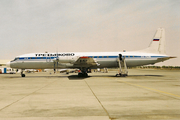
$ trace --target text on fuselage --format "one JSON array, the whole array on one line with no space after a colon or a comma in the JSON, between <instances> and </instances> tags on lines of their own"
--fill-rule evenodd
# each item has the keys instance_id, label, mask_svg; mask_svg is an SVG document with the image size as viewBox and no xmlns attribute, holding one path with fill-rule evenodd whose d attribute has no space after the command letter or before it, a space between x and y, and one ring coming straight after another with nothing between
<instances>
[{"instance_id":1,"label":"text on fuselage","mask_svg":"<svg viewBox=\"0 0 180 120\"><path fill-rule=\"evenodd\" d=\"M48 53L50 54L35 54L35 56L46 56L44 57L49 56L74 56L76 54L72 53L66 53L54 54Z\"/></svg>"}]
</instances>

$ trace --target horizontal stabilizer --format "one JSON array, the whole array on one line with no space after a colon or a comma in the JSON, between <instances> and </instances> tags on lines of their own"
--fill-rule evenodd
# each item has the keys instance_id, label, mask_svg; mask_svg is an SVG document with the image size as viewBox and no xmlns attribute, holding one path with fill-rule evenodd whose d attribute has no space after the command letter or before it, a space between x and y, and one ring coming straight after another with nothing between
<instances>
[{"instance_id":1,"label":"horizontal stabilizer","mask_svg":"<svg viewBox=\"0 0 180 120\"><path fill-rule=\"evenodd\" d=\"M160 62L170 59L174 58L178 58L176 57L165 57L161 58L156 59Z\"/></svg>"}]
</instances>

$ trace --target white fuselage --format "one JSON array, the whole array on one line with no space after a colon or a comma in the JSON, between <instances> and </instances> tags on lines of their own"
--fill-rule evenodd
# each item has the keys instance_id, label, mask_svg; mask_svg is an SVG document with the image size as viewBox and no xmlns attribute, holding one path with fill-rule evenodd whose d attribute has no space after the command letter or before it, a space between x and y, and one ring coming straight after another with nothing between
<instances>
[{"instance_id":1,"label":"white fuselage","mask_svg":"<svg viewBox=\"0 0 180 120\"><path fill-rule=\"evenodd\" d=\"M77 59L80 57L87 57L92 58L99 64L96 66L91 66L88 68L109 68L118 67L118 64L119 54L122 54L123 59L125 56L126 63L128 67L145 65L152 64L159 62L161 62L157 59L160 58L168 57L167 55L155 54L148 53L134 52L80 52L75 53L73 52L61 52L63 53L58 53L58 55L59 61L57 66L56 67L57 69L68 68L79 68L83 66L73 64L77 61ZM54 67L54 61L55 61L57 57L57 53L32 53L30 54L26 54L19 56L17 56L14 60L10 62L10 66L11 68L24 69L53 69Z\"/></svg>"}]
</instances>

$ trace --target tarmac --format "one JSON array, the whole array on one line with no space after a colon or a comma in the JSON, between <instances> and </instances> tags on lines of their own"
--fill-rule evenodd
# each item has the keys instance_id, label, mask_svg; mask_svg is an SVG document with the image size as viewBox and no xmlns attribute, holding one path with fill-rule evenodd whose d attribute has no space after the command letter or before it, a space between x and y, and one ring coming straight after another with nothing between
<instances>
[{"instance_id":1,"label":"tarmac","mask_svg":"<svg viewBox=\"0 0 180 120\"><path fill-rule=\"evenodd\" d=\"M164 70L142 69L129 69L129 76L125 77L115 77L116 71L109 71L109 73L103 73L99 72L95 73L89 73L89 77L85 78L79 78L76 73L67 74L63 73L52 74L44 72L40 73L27 73L25 78L20 77L20 74L0 74L0 120L153 120L180 120L180 70Z\"/></svg>"}]
</instances>

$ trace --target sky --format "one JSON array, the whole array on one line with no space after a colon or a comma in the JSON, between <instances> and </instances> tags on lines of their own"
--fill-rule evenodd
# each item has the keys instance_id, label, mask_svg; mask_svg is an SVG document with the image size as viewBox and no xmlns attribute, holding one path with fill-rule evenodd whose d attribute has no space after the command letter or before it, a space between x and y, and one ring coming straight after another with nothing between
<instances>
[{"instance_id":1,"label":"sky","mask_svg":"<svg viewBox=\"0 0 180 120\"><path fill-rule=\"evenodd\" d=\"M122 52L123 50L130 51L140 50L148 47L155 33L157 28L161 27L165 28L166 34L166 54L178 57L156 65L167 65L180 66L180 1L178 0L0 0L0 6L0 59L13 59L17 56L28 53L35 53L48 51L49 52L115 52L117 51Z\"/></svg>"}]
</instances>

